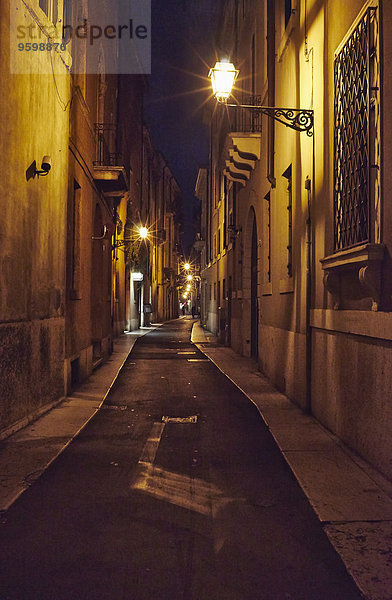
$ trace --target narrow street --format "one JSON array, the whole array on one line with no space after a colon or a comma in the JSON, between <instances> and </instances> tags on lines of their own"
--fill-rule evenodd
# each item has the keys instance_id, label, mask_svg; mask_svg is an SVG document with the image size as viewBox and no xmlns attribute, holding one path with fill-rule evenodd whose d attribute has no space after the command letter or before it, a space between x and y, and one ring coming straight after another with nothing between
<instances>
[{"instance_id":1,"label":"narrow street","mask_svg":"<svg viewBox=\"0 0 392 600\"><path fill-rule=\"evenodd\" d=\"M191 321L182 319L166 324L138 340L103 408L60 457L3 517L0 540L1 600L71 600L106 599L151 600L155 598L175 600L201 600L213 598L228 600L352 600L360 596L325 534L254 406L190 341Z\"/></svg>"}]
</instances>

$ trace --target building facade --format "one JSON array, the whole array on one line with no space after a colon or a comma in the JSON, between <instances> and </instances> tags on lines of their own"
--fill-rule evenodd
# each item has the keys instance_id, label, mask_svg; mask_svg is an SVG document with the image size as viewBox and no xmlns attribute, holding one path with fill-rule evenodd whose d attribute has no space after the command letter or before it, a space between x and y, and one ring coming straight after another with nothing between
<instances>
[{"instance_id":1,"label":"building facade","mask_svg":"<svg viewBox=\"0 0 392 600\"><path fill-rule=\"evenodd\" d=\"M100 45L98 61L92 73L82 65L87 65L89 48L71 38L67 46L75 66L72 76L72 101L70 110L69 170L68 193L67 243L67 285L65 359L67 393L87 377L112 352L113 338L123 333L127 326L127 301L129 302L130 271L123 239L131 237L138 209L143 201L141 186L143 99L146 84L144 76L117 74L120 49L116 43ZM66 19L75 29L78 23L87 22L91 10L90 1L78 3L68 1ZM100 20L110 23L117 3L103 2L100 8Z\"/></svg>"},{"instance_id":2,"label":"building facade","mask_svg":"<svg viewBox=\"0 0 392 600\"><path fill-rule=\"evenodd\" d=\"M221 24L217 37L217 56L231 59L240 72L233 95L234 103L314 111L314 128L299 132L258 111L224 106L211 107L211 155L209 168L200 170L196 192L203 204L202 237L206 244L202 252L202 320L205 325L239 353L253 357L276 386L383 473L390 476L391 439L389 433L392 418L390 381L392 332L390 322L392 273L389 254L392 220L387 200L392 156L386 134L390 117L387 108L391 90L387 74L391 58L392 46L387 34L392 17L392 8L388 2L350 2L290 0L255 2L223 1ZM283 110L275 115L287 124L292 116Z\"/></svg>"},{"instance_id":3,"label":"building facade","mask_svg":"<svg viewBox=\"0 0 392 600\"><path fill-rule=\"evenodd\" d=\"M175 286L181 193L163 158L154 150L143 122L143 97L147 84L146 76L117 74L116 65L122 54L116 43L100 46L95 69L88 68L88 44L64 38L63 23L75 27L88 21L97 3L56 0L0 0L1 85L0 146L9 166L1 202L2 214L0 231L0 438L6 436L72 392L112 351L113 339L127 330L135 329L155 319L166 319L176 315L177 303ZM100 2L99 18L111 24L116 2ZM40 42L20 42L24 49L14 47L15 35L27 33ZM140 236L140 227L146 227L150 234L144 242ZM158 299L158 281L163 301Z\"/></svg>"},{"instance_id":4,"label":"building facade","mask_svg":"<svg viewBox=\"0 0 392 600\"><path fill-rule=\"evenodd\" d=\"M180 251L182 193L163 155L159 152L154 152L153 160L152 175L154 190L154 203L151 213L152 233L154 244L151 249L151 287L153 318L157 321L164 321L178 317L179 303L178 292L176 284L179 267Z\"/></svg>"}]
</instances>

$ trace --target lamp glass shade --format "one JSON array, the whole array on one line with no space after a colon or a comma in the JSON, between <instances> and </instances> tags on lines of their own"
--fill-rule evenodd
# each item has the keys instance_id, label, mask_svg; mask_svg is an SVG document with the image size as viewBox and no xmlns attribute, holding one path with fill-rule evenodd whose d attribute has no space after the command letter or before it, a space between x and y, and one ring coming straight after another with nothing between
<instances>
[{"instance_id":1,"label":"lamp glass shade","mask_svg":"<svg viewBox=\"0 0 392 600\"><path fill-rule=\"evenodd\" d=\"M230 97L234 83L238 75L239 71L235 69L234 65L229 62L216 62L215 67L210 69L209 76L211 80L214 95L218 101L223 102L227 100Z\"/></svg>"}]
</instances>

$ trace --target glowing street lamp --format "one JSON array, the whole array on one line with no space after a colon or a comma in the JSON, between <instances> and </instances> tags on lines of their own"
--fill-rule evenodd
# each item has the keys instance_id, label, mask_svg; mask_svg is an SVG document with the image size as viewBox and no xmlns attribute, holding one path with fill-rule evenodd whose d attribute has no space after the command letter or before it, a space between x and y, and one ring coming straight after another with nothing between
<instances>
[{"instance_id":1,"label":"glowing street lamp","mask_svg":"<svg viewBox=\"0 0 392 600\"><path fill-rule=\"evenodd\" d=\"M192 276L190 273L187 277L187 280L190 281L194 278Z\"/></svg>"},{"instance_id":2,"label":"glowing street lamp","mask_svg":"<svg viewBox=\"0 0 392 600\"><path fill-rule=\"evenodd\" d=\"M187 270L191 269L190 268L190 265L187 261L184 265L184 269Z\"/></svg>"},{"instance_id":3,"label":"glowing street lamp","mask_svg":"<svg viewBox=\"0 0 392 600\"><path fill-rule=\"evenodd\" d=\"M139 228L139 235L141 239L147 239L148 235L148 231L147 227L143 226L142 226L140 227Z\"/></svg>"},{"instance_id":4,"label":"glowing street lamp","mask_svg":"<svg viewBox=\"0 0 392 600\"><path fill-rule=\"evenodd\" d=\"M214 95L219 102L226 102L230 96L236 79L237 79L239 72L234 66L233 64L227 61L223 61L219 62L216 62L215 67L210 69L209 76L211 80Z\"/></svg>"},{"instance_id":5,"label":"glowing street lamp","mask_svg":"<svg viewBox=\"0 0 392 600\"><path fill-rule=\"evenodd\" d=\"M121 249L125 252L127 252L129 248L137 244L140 244L140 240L147 241L151 241L149 229L145 226L134 226L131 236L132 237L120 239L116 239L112 247L112 250Z\"/></svg>"}]
</instances>

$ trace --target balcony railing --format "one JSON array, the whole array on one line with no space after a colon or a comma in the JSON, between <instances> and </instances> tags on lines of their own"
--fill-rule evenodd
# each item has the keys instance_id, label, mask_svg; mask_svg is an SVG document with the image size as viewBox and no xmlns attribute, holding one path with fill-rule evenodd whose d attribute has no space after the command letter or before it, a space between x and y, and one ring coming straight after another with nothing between
<instances>
[{"instance_id":1,"label":"balcony railing","mask_svg":"<svg viewBox=\"0 0 392 600\"><path fill-rule=\"evenodd\" d=\"M227 107L230 131L234 132L251 133L257 133L261 132L262 120L262 115L260 112L254 111L238 106L234 107ZM261 105L261 96L258 95L243 97L241 101L242 104L255 105Z\"/></svg>"},{"instance_id":2,"label":"balcony railing","mask_svg":"<svg viewBox=\"0 0 392 600\"><path fill-rule=\"evenodd\" d=\"M116 151L116 124L100 123L95 123L96 145L96 157L94 162L94 166L123 166L122 155Z\"/></svg>"},{"instance_id":3,"label":"balcony railing","mask_svg":"<svg viewBox=\"0 0 392 600\"><path fill-rule=\"evenodd\" d=\"M117 152L117 129L115 124L101 123L95 124L96 142L96 154L93 162L94 174L94 179L98 188L104 195L111 196L122 196L129 188L129 174L126 169L121 154Z\"/></svg>"}]
</instances>

